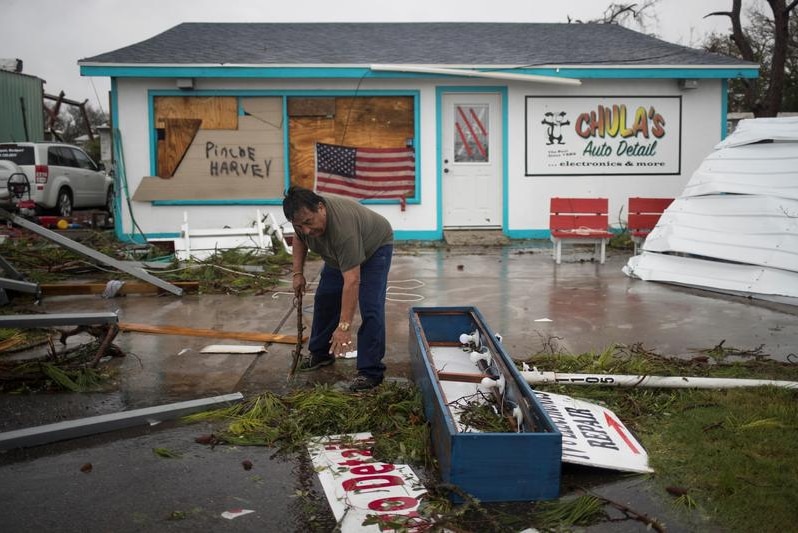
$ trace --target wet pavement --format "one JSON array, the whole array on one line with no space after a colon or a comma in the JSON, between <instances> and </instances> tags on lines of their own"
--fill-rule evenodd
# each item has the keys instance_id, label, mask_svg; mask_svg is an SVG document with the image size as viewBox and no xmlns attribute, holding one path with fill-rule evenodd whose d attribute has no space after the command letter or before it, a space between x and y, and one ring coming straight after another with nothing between
<instances>
[{"instance_id":1,"label":"wet pavement","mask_svg":"<svg viewBox=\"0 0 798 533\"><path fill-rule=\"evenodd\" d=\"M569 252L561 265L555 265L546 246L517 242L506 247L397 247L389 279L387 379L410 380L408 313L412 306L475 306L494 332L501 333L506 351L517 360L551 348L570 353L599 352L613 344L641 344L647 349L668 356L691 357L724 341L725 348L758 349L781 362L798 353L798 309L628 278L620 271L630 254L611 250L604 266ZM272 449L227 447L208 448L192 442L205 428L164 424L0 454L0 510L4 531L170 531L206 529L212 531L302 531L309 526L295 518L315 513L325 523L323 498L314 482L299 474L303 465L274 459ZM202 348L211 344L254 344L229 340L124 332L114 342L128 355L108 363L117 368L117 387L113 392L92 394L0 395L0 431L236 392L249 396L266 391L281 393L309 382L344 383L355 374L355 360L339 360L335 365L288 380L293 345L271 344L261 354L202 354ZM190 295L182 296L130 296L105 300L98 296L54 297L42 301L41 313L116 311L122 322L295 335L296 315L286 279L284 292L255 296ZM602 474L595 491L607 490L669 524L668 531L697 530L690 518L676 517L668 500L639 487L645 478ZM596 526L595 531L644 531L644 524L629 521ZM151 452L154 447L171 447L185 454L180 460L161 459ZM237 507L253 509L257 512L231 520L220 518L221 512ZM306 269L308 279L314 280L322 264L312 261ZM312 316L311 297L304 298L308 325ZM257 466L248 472L240 466L245 457ZM89 474L79 470L86 462L95 465ZM70 339L70 346L87 340L79 336Z\"/></svg>"}]
</instances>

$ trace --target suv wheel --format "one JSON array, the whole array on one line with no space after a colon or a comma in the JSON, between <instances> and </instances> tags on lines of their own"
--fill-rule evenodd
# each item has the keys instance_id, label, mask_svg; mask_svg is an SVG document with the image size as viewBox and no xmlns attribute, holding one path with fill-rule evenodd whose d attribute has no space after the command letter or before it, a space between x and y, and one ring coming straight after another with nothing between
<instances>
[{"instance_id":1,"label":"suv wheel","mask_svg":"<svg viewBox=\"0 0 798 533\"><path fill-rule=\"evenodd\" d=\"M69 190L65 188L60 189L57 197L56 210L58 215L64 217L71 217L73 210L73 203L71 194Z\"/></svg>"},{"instance_id":2,"label":"suv wheel","mask_svg":"<svg viewBox=\"0 0 798 533\"><path fill-rule=\"evenodd\" d=\"M113 216L114 212L114 200L115 200L113 187L109 187L108 192L107 190L105 209L109 214Z\"/></svg>"}]
</instances>

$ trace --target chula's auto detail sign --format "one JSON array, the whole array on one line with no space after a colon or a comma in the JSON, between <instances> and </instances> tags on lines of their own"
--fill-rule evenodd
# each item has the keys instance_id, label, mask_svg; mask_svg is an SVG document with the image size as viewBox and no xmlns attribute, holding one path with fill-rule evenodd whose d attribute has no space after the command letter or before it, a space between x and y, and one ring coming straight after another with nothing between
<instances>
[{"instance_id":1,"label":"chula's auto detail sign","mask_svg":"<svg viewBox=\"0 0 798 533\"><path fill-rule=\"evenodd\" d=\"M539 97L527 96L526 104L526 176L576 175L679 174L681 157L681 97L650 97L604 96L582 97Z\"/></svg>"}]
</instances>

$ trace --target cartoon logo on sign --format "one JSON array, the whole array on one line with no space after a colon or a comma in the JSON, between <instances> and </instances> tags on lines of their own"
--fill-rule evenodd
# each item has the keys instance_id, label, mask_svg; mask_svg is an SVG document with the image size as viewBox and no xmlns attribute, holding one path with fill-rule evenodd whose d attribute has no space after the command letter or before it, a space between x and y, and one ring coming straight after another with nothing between
<instances>
[{"instance_id":1,"label":"cartoon logo on sign","mask_svg":"<svg viewBox=\"0 0 798 533\"><path fill-rule=\"evenodd\" d=\"M556 115L551 112L546 112L541 123L547 126L547 134L548 140L547 145L553 145L555 140L559 144L564 144L563 139L562 130L563 126L569 125L571 121L565 120L566 112L561 112Z\"/></svg>"}]
</instances>

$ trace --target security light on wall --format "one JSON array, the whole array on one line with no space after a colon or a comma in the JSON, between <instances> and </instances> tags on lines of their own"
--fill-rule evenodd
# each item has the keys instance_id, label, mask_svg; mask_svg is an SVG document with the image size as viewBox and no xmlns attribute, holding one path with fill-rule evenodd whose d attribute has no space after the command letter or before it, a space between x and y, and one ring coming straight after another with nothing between
<instances>
[{"instance_id":1,"label":"security light on wall","mask_svg":"<svg viewBox=\"0 0 798 533\"><path fill-rule=\"evenodd\" d=\"M697 89L699 85L698 79L680 79L679 82L679 86L682 90L686 90Z\"/></svg>"},{"instance_id":2,"label":"security light on wall","mask_svg":"<svg viewBox=\"0 0 798 533\"><path fill-rule=\"evenodd\" d=\"M194 78L178 78L176 81L177 88L183 90L192 90L194 87Z\"/></svg>"}]
</instances>

